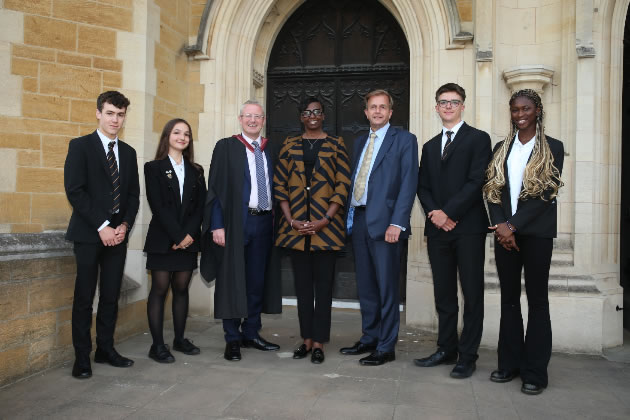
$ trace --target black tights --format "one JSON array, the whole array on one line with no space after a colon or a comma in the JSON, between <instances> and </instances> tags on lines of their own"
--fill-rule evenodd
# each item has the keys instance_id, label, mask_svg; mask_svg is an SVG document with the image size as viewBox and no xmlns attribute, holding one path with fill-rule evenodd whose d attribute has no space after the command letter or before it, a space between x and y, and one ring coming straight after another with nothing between
<instances>
[{"instance_id":1,"label":"black tights","mask_svg":"<svg viewBox=\"0 0 630 420\"><path fill-rule=\"evenodd\" d=\"M163 335L164 304L168 291L170 285L172 292L172 310L175 340L182 340L184 337L184 332L188 313L189 297L188 288L192 275L192 271L171 272L167 271L152 270L152 284L147 303L147 312L150 330L153 340L153 344L158 345L164 344Z\"/></svg>"}]
</instances>

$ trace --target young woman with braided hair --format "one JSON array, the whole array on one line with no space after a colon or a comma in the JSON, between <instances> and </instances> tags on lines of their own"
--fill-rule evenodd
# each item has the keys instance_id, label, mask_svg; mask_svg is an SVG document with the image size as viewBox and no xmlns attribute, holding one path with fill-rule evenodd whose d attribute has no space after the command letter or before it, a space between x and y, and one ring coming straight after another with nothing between
<instances>
[{"instance_id":1,"label":"young woman with braided hair","mask_svg":"<svg viewBox=\"0 0 630 420\"><path fill-rule=\"evenodd\" d=\"M547 369L551 354L552 338L548 296L548 283L553 244L553 239L557 233L557 204L556 197L563 184L560 178L563 166L564 152L563 145L560 141L545 135L543 106L540 97L534 90L526 89L514 93L510 100L511 128L509 136L495 146L492 159L486 173L486 183L482 189L487 202L495 238L494 250L501 291L501 316L498 349L498 369L492 372L490 379L495 382L509 382L520 374L523 383L521 389L523 393L533 395L540 394L548 384ZM521 271L525 270L525 286L528 302L528 315L527 332L525 336L520 304L521 286Z\"/></svg>"}]
</instances>

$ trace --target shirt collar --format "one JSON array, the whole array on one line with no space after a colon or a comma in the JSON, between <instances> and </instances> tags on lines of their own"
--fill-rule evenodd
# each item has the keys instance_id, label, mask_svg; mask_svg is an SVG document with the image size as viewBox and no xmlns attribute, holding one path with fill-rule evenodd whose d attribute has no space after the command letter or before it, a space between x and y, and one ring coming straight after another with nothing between
<instances>
[{"instance_id":1,"label":"shirt collar","mask_svg":"<svg viewBox=\"0 0 630 420\"><path fill-rule=\"evenodd\" d=\"M182 156L182 160L181 164L177 164L175 160L169 155L168 156L168 157L173 167L179 166L183 166L184 164L184 159Z\"/></svg>"},{"instance_id":2,"label":"shirt collar","mask_svg":"<svg viewBox=\"0 0 630 420\"><path fill-rule=\"evenodd\" d=\"M453 127L449 129L443 126L442 130L442 134L445 135L446 133L446 131L452 131L453 133L452 137L450 138L454 139L457 133L461 127L464 123L464 120L461 120L460 122Z\"/></svg>"},{"instance_id":3,"label":"shirt collar","mask_svg":"<svg viewBox=\"0 0 630 420\"><path fill-rule=\"evenodd\" d=\"M532 139L526 143L524 144L519 140L519 136L517 131L515 138L515 146L521 149L533 149L533 148L535 144L536 136L532 137Z\"/></svg>"},{"instance_id":4,"label":"shirt collar","mask_svg":"<svg viewBox=\"0 0 630 420\"><path fill-rule=\"evenodd\" d=\"M117 146L118 141L118 137L116 136L117 137L113 140L112 140L107 137L102 133L101 133L99 129L96 130L96 131L100 139L104 145L104 146L108 146L108 144L112 141L116 142L114 146Z\"/></svg>"},{"instance_id":5,"label":"shirt collar","mask_svg":"<svg viewBox=\"0 0 630 420\"><path fill-rule=\"evenodd\" d=\"M369 134L375 133L378 139L383 140L390 126L390 124L389 122L379 129L375 131L373 131L370 127L370 131Z\"/></svg>"},{"instance_id":6,"label":"shirt collar","mask_svg":"<svg viewBox=\"0 0 630 420\"><path fill-rule=\"evenodd\" d=\"M256 139L252 139L248 137L248 136L243 133L241 133L242 137L251 145L254 141L257 141L260 146L261 142L261 136L259 135Z\"/></svg>"}]
</instances>

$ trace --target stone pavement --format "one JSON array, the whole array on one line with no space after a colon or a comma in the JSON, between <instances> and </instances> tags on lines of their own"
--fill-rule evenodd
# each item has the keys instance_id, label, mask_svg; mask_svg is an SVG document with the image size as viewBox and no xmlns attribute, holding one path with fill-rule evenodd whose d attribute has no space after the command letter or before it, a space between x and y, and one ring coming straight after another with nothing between
<instances>
[{"instance_id":1,"label":"stone pavement","mask_svg":"<svg viewBox=\"0 0 630 420\"><path fill-rule=\"evenodd\" d=\"M250 349L242 349L243 361L227 362L222 357L224 346L221 324L211 318L190 318L187 335L203 350L200 356L188 356L175 352L176 363L162 366L146 357L152 339L148 333L132 338L116 346L120 353L136 360L133 368L123 369L93 363L93 377L87 381L71 378L71 363L0 389L0 419L43 418L66 419L403 419L630 419L630 365L627 352L617 351L615 363L602 357L554 354L551 359L549 388L538 397L521 394L519 379L506 384L493 384L488 378L496 363L496 352L482 349L474 377L464 380L451 379L448 375L452 366L422 368L414 367L412 359L431 353L435 347L435 335L407 327L401 330L396 361L379 367L363 367L358 364L359 357L343 356L338 353L339 347L350 345L360 336L360 317L358 311L334 310L331 342L325 348L326 360L322 365L311 364L310 359L292 360L292 349L300 343L296 309L287 306L282 316L264 316L262 336L281 345L281 351L268 353Z\"/></svg>"}]
</instances>

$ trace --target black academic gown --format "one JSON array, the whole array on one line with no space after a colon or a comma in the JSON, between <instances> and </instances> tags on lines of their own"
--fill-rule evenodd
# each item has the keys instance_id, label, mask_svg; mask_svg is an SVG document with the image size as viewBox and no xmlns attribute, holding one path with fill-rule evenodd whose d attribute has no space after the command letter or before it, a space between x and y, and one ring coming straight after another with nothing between
<instances>
[{"instance_id":1,"label":"black academic gown","mask_svg":"<svg viewBox=\"0 0 630 420\"><path fill-rule=\"evenodd\" d=\"M221 139L214 148L208 179L208 189L202 227L200 273L207 282L215 281L214 318L222 319L246 318L248 314L247 307L244 249L244 216L247 204L245 197L249 197L249 191L244 191L247 159L245 146L235 137ZM263 313L281 313L282 301L280 275L277 253L274 246L267 268L264 292ZM218 199L221 203L225 228L226 246L221 248L213 242L210 228L213 204ZM268 166L273 169L271 157L273 153L267 148Z\"/></svg>"}]
</instances>

